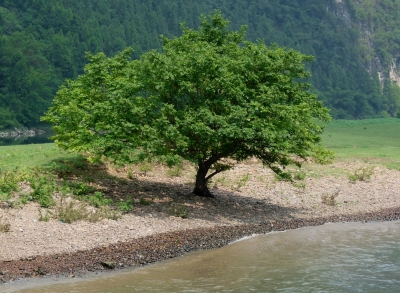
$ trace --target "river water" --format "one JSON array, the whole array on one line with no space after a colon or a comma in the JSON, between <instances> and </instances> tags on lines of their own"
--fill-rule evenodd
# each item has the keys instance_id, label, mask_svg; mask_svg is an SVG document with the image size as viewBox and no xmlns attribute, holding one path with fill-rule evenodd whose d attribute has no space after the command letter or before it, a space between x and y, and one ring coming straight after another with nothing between
<instances>
[{"instance_id":1,"label":"river water","mask_svg":"<svg viewBox=\"0 0 400 293\"><path fill-rule=\"evenodd\" d=\"M96 276L87 276L82 279L37 280L0 286L0 292L83 293L177 292L384 292L400 292L400 221L393 222L327 224L322 226L275 233L248 238L219 249L191 253L182 257L162 262L131 271L124 271Z\"/></svg>"},{"instance_id":2,"label":"river water","mask_svg":"<svg viewBox=\"0 0 400 293\"><path fill-rule=\"evenodd\" d=\"M48 137L48 135L38 135L30 137L26 136L12 137L0 137L0 146L20 145L27 144L38 144L49 143L53 142Z\"/></svg>"}]
</instances>

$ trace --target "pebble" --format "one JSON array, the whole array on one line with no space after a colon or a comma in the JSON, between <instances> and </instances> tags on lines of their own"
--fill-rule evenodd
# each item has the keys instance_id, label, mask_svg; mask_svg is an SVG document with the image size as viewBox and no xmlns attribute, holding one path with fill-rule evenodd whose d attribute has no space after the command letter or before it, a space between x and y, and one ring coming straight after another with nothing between
<instances>
[{"instance_id":1,"label":"pebble","mask_svg":"<svg viewBox=\"0 0 400 293\"><path fill-rule=\"evenodd\" d=\"M191 251L221 247L246 236L267 233L273 231L281 231L309 226L315 226L330 222L364 222L380 220L400 220L400 208L393 208L377 212L362 213L348 216L334 216L305 219L294 219L253 224L222 226L207 228L201 228L156 234L140 238L83 251L61 254L56 258L50 255L38 256L34 258L15 260L8 262L0 262L1 271L0 282L6 282L12 279L21 278L28 276L33 277L64 274L72 276L89 271L97 271L105 269L113 269L147 264L179 256Z\"/></svg>"}]
</instances>

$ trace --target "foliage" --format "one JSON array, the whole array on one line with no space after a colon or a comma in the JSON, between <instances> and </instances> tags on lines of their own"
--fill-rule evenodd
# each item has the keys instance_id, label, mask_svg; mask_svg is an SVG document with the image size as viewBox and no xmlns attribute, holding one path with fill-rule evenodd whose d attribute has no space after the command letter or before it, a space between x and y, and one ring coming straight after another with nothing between
<instances>
[{"instance_id":1,"label":"foliage","mask_svg":"<svg viewBox=\"0 0 400 293\"><path fill-rule=\"evenodd\" d=\"M56 134L53 138L59 147L85 153L94 159L104 156L123 162L141 161L154 158L173 166L182 158L198 165L194 192L199 195L210 196L206 182L215 175L230 168L231 164L222 160L228 157L232 162L242 161L250 157L256 157L278 174L289 179L291 175L282 168L290 164L300 165L301 161L311 157L319 161L327 160L332 155L319 144L324 122L329 121L328 111L310 90L310 85L303 82L309 75L303 63L311 61L312 57L293 50L287 50L276 45L268 46L261 42L255 43L244 41L245 28L235 32L228 31L228 23L217 10L212 16L201 18L201 25L197 31L182 25L182 37L170 39L163 37L163 52L151 51L143 54L139 60L131 61L129 48L109 59L102 53L88 56L90 63L85 68L85 74L74 80L70 80L57 92L53 105L42 120L52 123Z\"/></svg>"},{"instance_id":2,"label":"foliage","mask_svg":"<svg viewBox=\"0 0 400 293\"><path fill-rule=\"evenodd\" d=\"M82 199L87 202L91 205L97 208L99 208L103 206L107 206L113 203L113 202L111 199L105 198L102 192L97 191L90 195L83 197L79 197Z\"/></svg>"},{"instance_id":3,"label":"foliage","mask_svg":"<svg viewBox=\"0 0 400 293\"><path fill-rule=\"evenodd\" d=\"M85 63L85 52L103 52L110 57L130 45L133 49L132 58L137 58L150 49L161 49L162 43L158 36L162 34L170 38L179 35L179 23L185 22L191 28L199 26L198 13L208 14L215 9L221 9L232 21L231 28L238 29L243 22L248 24L248 39L252 41L263 39L267 45L275 43L318 57L310 68L312 74L312 82L321 100L330 108L334 117L343 119L377 117L396 114L400 103L395 103L389 91L381 92L378 76L375 69L369 75L368 70L377 56L385 68L384 76L388 77L388 69L399 50L400 5L400 0L337 1L327 0L309 0L305 6L303 0L284 1L280 0L274 2L257 0L235 1L203 1L188 2L178 0L148 1L130 0L108 1L88 0L84 1L42 0L32 2L21 0L0 0L0 128L22 124L28 126L39 122L39 118L49 105L58 88L65 78L74 79L82 73Z\"/></svg>"},{"instance_id":4,"label":"foliage","mask_svg":"<svg viewBox=\"0 0 400 293\"><path fill-rule=\"evenodd\" d=\"M3 193L10 193L10 192L18 190L18 183L21 179L19 175L15 172L10 171L6 170L1 170L0 168L0 194Z\"/></svg>"},{"instance_id":5,"label":"foliage","mask_svg":"<svg viewBox=\"0 0 400 293\"><path fill-rule=\"evenodd\" d=\"M31 195L32 200L36 201L43 207L47 208L53 206L54 203L53 198L54 193L59 190L59 188L56 182L54 174L38 172L33 174L29 181L33 191Z\"/></svg>"},{"instance_id":6,"label":"foliage","mask_svg":"<svg viewBox=\"0 0 400 293\"><path fill-rule=\"evenodd\" d=\"M377 44L367 51L371 57L377 54L383 64L388 65L391 61L391 54L397 55L400 48L400 19L397 13L392 13L395 11L400 11L400 1L380 0L356 1L352 0L350 2L355 18L365 26L370 34L369 36L370 42ZM364 38L361 43L368 45L368 41Z\"/></svg>"},{"instance_id":7,"label":"foliage","mask_svg":"<svg viewBox=\"0 0 400 293\"><path fill-rule=\"evenodd\" d=\"M123 201L123 200L119 202L118 203L118 210L122 211L123 212L128 212L132 210L133 208L133 200L131 199L130 199Z\"/></svg>"},{"instance_id":8,"label":"foliage","mask_svg":"<svg viewBox=\"0 0 400 293\"><path fill-rule=\"evenodd\" d=\"M71 189L74 195L81 196L85 196L94 191L94 188L82 182L68 182L67 184L70 189Z\"/></svg>"}]
</instances>

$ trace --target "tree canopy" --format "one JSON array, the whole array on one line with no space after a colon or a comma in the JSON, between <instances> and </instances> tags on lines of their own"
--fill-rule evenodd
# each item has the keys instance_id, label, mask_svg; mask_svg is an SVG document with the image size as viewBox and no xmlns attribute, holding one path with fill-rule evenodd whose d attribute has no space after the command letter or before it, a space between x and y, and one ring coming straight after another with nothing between
<instances>
[{"instance_id":1,"label":"tree canopy","mask_svg":"<svg viewBox=\"0 0 400 293\"><path fill-rule=\"evenodd\" d=\"M328 111L310 90L310 85L304 81L310 76L303 63L312 61L313 57L291 49L282 48L275 45L267 46L262 42L255 43L244 41L245 27L233 32L228 30L229 22L217 10L213 15L201 17L201 23L197 31L182 25L182 36L170 39L163 36L163 50L143 53L138 60L130 60L131 49L126 49L110 59L102 53L88 56L90 62L85 68L85 73L74 80L69 80L58 92L51 107L42 120L54 124L55 143L63 148L85 153L93 157L103 156L124 162L154 158L171 165L183 158L196 164L198 168L194 193L203 196L212 196L207 187L207 181L215 175L232 167L237 162L254 156L282 177L291 179L290 173L284 170L290 163L300 166L302 161L311 158L321 161L330 158L331 153L322 146L320 136L324 125L330 118Z\"/></svg>"}]
</instances>

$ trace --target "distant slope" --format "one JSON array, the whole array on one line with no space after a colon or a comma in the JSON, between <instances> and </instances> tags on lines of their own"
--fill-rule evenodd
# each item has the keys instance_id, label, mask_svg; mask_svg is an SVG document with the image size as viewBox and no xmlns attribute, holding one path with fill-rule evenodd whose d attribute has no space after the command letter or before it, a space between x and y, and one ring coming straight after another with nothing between
<instances>
[{"instance_id":1,"label":"distant slope","mask_svg":"<svg viewBox=\"0 0 400 293\"><path fill-rule=\"evenodd\" d=\"M279 0L275 1L253 0L211 1L149 0L0 0L0 128L18 124L31 125L38 122L40 117L50 103L56 91L65 78L74 78L81 73L85 62L85 51L97 52L103 51L108 55L113 55L127 46L133 46L135 59L146 50L161 48L160 33L170 37L180 35L179 23L184 22L191 27L198 27L200 13L207 14L219 8L232 23L232 28L236 29L244 24L248 24L248 38L253 41L261 38L268 44L275 43L317 56L310 68L313 74L311 81L320 97L332 111L332 115L337 118L363 118L395 116L400 107L400 90L389 78L400 80L398 73L400 65L400 0Z\"/></svg>"}]
</instances>

